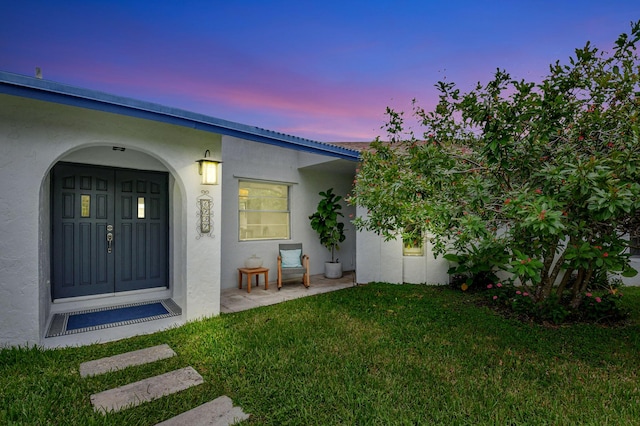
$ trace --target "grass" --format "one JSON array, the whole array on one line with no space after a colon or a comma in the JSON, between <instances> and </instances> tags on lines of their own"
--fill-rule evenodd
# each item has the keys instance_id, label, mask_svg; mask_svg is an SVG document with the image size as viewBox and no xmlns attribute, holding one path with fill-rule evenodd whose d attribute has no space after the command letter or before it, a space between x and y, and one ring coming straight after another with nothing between
<instances>
[{"instance_id":1,"label":"grass","mask_svg":"<svg viewBox=\"0 0 640 426\"><path fill-rule=\"evenodd\" d=\"M196 322L172 330L101 345L46 351L34 348L14 348L0 351L0 424L75 424L152 425L225 394L253 417L245 424L318 425L502 424L506 425L537 424L640 425L640 378L638 372L640 348L640 288L625 288L625 303L634 311L628 326L608 328L581 324L551 328L505 319L474 302L475 297L443 287L372 284ZM89 395L189 365L193 366L205 379L205 384L122 412L103 415L92 412ZM86 379L80 378L78 369L81 362L163 343L169 344L179 356L147 365Z\"/></svg>"}]
</instances>

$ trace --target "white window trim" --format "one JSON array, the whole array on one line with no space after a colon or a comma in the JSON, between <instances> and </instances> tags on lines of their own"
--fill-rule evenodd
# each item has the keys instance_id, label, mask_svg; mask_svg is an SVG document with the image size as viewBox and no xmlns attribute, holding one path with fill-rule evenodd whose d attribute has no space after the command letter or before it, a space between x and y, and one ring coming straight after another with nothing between
<instances>
[{"instance_id":1,"label":"white window trim","mask_svg":"<svg viewBox=\"0 0 640 426\"><path fill-rule=\"evenodd\" d=\"M235 175L234 176L237 180L236 198L237 202L238 222L237 231L238 241L242 243L246 242L269 241L287 241L291 240L292 227L291 196L292 198L291 190L292 186L297 183L291 182L242 177ZM241 210L239 200L239 191L241 182L252 182L285 186L287 187L287 208L286 212L288 215L288 238L255 238L247 239L249 238L242 239L240 236L240 220L241 212L247 212L251 210ZM270 211L273 212L285 212L279 210L277 211ZM270 212L265 210L264 210L264 212Z\"/></svg>"}]
</instances>

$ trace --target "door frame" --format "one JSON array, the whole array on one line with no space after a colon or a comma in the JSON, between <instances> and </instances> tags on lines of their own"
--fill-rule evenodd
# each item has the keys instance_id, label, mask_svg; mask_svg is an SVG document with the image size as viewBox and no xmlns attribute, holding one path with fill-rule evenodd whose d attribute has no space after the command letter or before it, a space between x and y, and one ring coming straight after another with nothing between
<instances>
[{"instance_id":1,"label":"door frame","mask_svg":"<svg viewBox=\"0 0 640 426\"><path fill-rule=\"evenodd\" d=\"M171 199L169 191L171 174L165 171L136 169L61 161L53 163L49 190L50 194L49 200L50 220L49 243L49 259L51 266L50 293L52 301L60 301L89 298L102 298L106 296L116 296L138 291L167 291L170 287L170 246L172 238L170 234L171 224ZM53 170L58 164L72 167L102 170L113 174L113 209L115 215L116 203L115 196L118 191L115 187L117 172L132 174L146 174L163 175L165 179L163 189L165 198L161 208L166 219L162 229L164 236L164 267L162 272L166 285L162 286L139 289L135 288L117 291L118 287L117 280L116 262L111 262L113 269L112 273L113 279L112 291L93 294L56 298L54 292L55 279L54 274L54 262L56 241L53 234L55 225L55 213L54 205L56 194Z\"/></svg>"}]
</instances>

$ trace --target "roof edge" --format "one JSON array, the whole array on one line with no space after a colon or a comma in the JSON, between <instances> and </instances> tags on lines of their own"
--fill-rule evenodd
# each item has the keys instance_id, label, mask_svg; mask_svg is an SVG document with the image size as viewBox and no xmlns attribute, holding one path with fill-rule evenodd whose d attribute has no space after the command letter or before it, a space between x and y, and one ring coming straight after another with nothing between
<instances>
[{"instance_id":1,"label":"roof edge","mask_svg":"<svg viewBox=\"0 0 640 426\"><path fill-rule=\"evenodd\" d=\"M97 91L13 73L0 71L0 93L39 100L145 119L241 138L257 142L359 162L360 155L358 151L321 142L285 134L257 127L221 119L185 110Z\"/></svg>"}]
</instances>

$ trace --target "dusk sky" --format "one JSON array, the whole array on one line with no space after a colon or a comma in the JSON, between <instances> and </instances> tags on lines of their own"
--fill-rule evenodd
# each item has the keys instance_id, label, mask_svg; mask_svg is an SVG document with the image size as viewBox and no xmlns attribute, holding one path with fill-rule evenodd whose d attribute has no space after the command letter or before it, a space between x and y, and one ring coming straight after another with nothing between
<instances>
[{"instance_id":1,"label":"dusk sky","mask_svg":"<svg viewBox=\"0 0 640 426\"><path fill-rule=\"evenodd\" d=\"M490 79L497 68L505 69L515 77L538 82L548 72L548 65L559 59L563 63L588 40L601 49L609 50L619 34L630 30L630 22L640 19L640 0L543 0L353 1L343 0L183 1L89 0L67 1L4 0L0 9L0 70L34 76L36 66L42 69L44 79L165 105L319 141L369 141L382 134L386 106L410 112L413 97L424 109L432 109L436 98L435 83L443 79L457 83L463 91Z\"/></svg>"}]
</instances>

